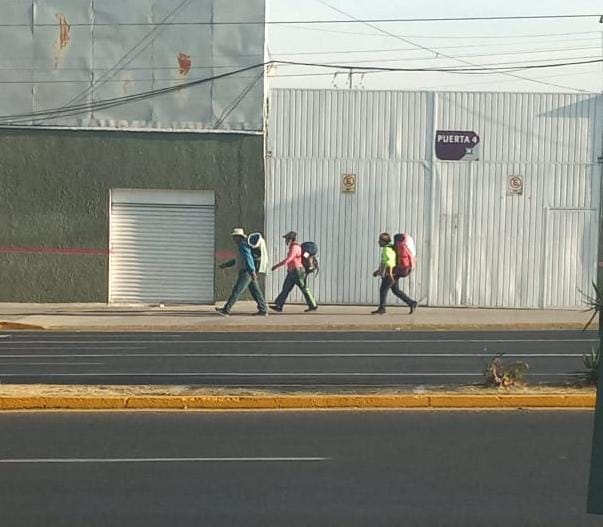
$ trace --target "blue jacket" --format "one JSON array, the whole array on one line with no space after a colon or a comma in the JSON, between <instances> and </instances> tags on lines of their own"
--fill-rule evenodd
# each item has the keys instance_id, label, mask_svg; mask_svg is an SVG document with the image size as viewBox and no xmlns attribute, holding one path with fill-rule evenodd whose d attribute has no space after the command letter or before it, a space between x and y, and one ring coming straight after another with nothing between
<instances>
[{"instance_id":1,"label":"blue jacket","mask_svg":"<svg viewBox=\"0 0 603 527\"><path fill-rule=\"evenodd\" d=\"M236 258L229 260L219 266L222 268L232 267L236 265L237 271L245 271L250 274L256 272L255 263L252 254L251 248L246 240L243 240L238 246L238 253Z\"/></svg>"},{"instance_id":2,"label":"blue jacket","mask_svg":"<svg viewBox=\"0 0 603 527\"><path fill-rule=\"evenodd\" d=\"M251 248L246 240L243 240L239 245L240 261L238 270L240 271L244 269L250 274L257 272L255 268L255 263L252 255Z\"/></svg>"}]
</instances>

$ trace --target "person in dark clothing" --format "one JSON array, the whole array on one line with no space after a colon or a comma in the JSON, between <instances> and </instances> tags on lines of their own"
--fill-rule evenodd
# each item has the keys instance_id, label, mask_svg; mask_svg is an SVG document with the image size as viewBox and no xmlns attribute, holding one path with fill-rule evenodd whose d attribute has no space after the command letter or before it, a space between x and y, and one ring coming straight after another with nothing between
<instances>
[{"instance_id":1,"label":"person in dark clothing","mask_svg":"<svg viewBox=\"0 0 603 527\"><path fill-rule=\"evenodd\" d=\"M262 292L258 284L256 268L251 249L247 241L247 237L242 228L235 228L232 234L233 239L237 246L238 250L236 258L223 263L218 266L222 269L228 267L236 266L238 271L238 276L230 296L225 305L221 308L216 308L216 311L222 316L229 316L231 309L242 294L248 288L257 305L258 310L256 315L264 316L268 315L266 303Z\"/></svg>"},{"instance_id":2,"label":"person in dark clothing","mask_svg":"<svg viewBox=\"0 0 603 527\"><path fill-rule=\"evenodd\" d=\"M400 276L396 276L394 270L396 266L396 254L392 246L392 241L389 233L384 232L380 234L378 243L381 248L381 259L379 268L373 274L374 277L381 276L380 295L380 302L379 307L371 314L385 314L386 310L386 299L387 295L390 290L410 307L410 315L417 309L417 302L413 300L409 297L399 288L398 283Z\"/></svg>"}]
</instances>

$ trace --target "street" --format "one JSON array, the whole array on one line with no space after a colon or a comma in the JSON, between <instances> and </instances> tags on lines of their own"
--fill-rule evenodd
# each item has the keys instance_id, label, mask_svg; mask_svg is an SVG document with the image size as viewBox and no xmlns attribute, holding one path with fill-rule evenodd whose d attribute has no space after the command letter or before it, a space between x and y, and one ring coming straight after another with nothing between
<instances>
[{"instance_id":1,"label":"street","mask_svg":"<svg viewBox=\"0 0 603 527\"><path fill-rule=\"evenodd\" d=\"M253 526L285 525L414 526L564 526L581 527L600 525L600 517L585 514L593 414L589 411L405 412L187 412L5 413L0 416L0 505L3 525L14 527L127 525L132 526L238 525Z\"/></svg>"},{"instance_id":2,"label":"street","mask_svg":"<svg viewBox=\"0 0 603 527\"><path fill-rule=\"evenodd\" d=\"M482 382L485 363L497 353L505 353L505 362L526 361L530 368L527 377L530 383L550 382L561 383L575 380L584 369L581 357L597 343L596 331L440 332L243 333L101 333L7 332L0 335L0 383L106 384L189 384L214 386L277 387L385 387L428 384L435 385L473 384Z\"/></svg>"}]
</instances>

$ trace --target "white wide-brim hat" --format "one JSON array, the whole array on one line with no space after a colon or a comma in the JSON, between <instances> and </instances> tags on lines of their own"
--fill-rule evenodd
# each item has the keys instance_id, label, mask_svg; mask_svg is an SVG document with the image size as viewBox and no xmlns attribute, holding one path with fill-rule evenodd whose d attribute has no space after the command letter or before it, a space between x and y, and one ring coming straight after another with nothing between
<instances>
[{"instance_id":1,"label":"white wide-brim hat","mask_svg":"<svg viewBox=\"0 0 603 527\"><path fill-rule=\"evenodd\" d=\"M233 232L232 232L231 236L239 236L245 238L247 238L243 228L234 228Z\"/></svg>"}]
</instances>

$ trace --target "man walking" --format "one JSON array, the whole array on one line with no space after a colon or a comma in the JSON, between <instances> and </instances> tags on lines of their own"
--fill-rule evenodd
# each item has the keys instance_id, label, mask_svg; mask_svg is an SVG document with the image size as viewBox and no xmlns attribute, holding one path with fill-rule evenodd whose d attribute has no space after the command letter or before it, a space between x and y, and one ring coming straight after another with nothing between
<instances>
[{"instance_id":1,"label":"man walking","mask_svg":"<svg viewBox=\"0 0 603 527\"><path fill-rule=\"evenodd\" d=\"M380 295L380 303L378 308L372 314L386 314L386 298L390 288L393 293L410 307L410 315L417 309L417 302L408 297L404 292L399 289L398 282L400 276L394 275L394 269L396 266L396 254L392 246L392 241L389 233L384 232L380 234L378 243L381 248L381 259L379 268L373 274L373 276L381 276Z\"/></svg>"},{"instance_id":2,"label":"man walking","mask_svg":"<svg viewBox=\"0 0 603 527\"><path fill-rule=\"evenodd\" d=\"M218 266L222 269L229 267L236 266L238 273L237 281L235 283L231 294L224 307L215 309L222 316L229 316L231 309L242 294L248 288L257 305L258 310L256 315L264 316L268 316L266 303L263 295L258 283L256 269L251 249L247 241L247 236L242 228L235 228L232 233L233 240L237 245L238 250L236 258L223 263Z\"/></svg>"},{"instance_id":3,"label":"man walking","mask_svg":"<svg viewBox=\"0 0 603 527\"><path fill-rule=\"evenodd\" d=\"M273 305L269 307L275 311L281 312L289 294L295 285L299 286L308 307L305 312L317 311L318 307L312 294L307 285L302 260L302 250L301 246L297 241L297 232L291 231L286 234L283 237L288 248L288 252L286 258L272 267L272 272L282 266L286 266L287 272L281 292L276 299Z\"/></svg>"}]
</instances>

